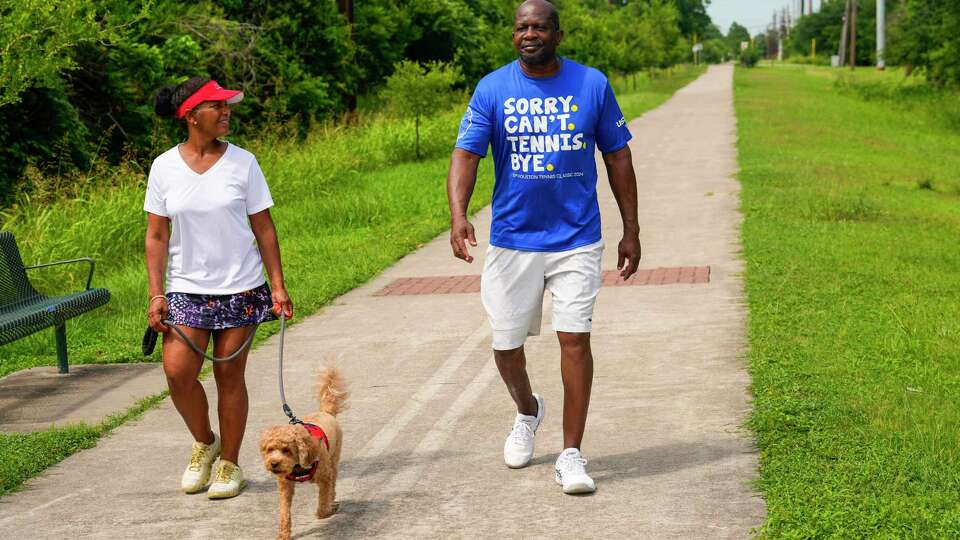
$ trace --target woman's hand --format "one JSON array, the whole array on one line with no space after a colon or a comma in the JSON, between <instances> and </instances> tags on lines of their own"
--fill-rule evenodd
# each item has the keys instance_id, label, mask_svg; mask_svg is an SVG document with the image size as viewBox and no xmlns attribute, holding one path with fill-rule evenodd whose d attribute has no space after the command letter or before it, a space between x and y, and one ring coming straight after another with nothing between
<instances>
[{"instance_id":1,"label":"woman's hand","mask_svg":"<svg viewBox=\"0 0 960 540\"><path fill-rule=\"evenodd\" d=\"M166 297L156 296L151 300L147 310L148 324L153 330L162 333L166 333L169 329L162 321L166 319L168 314L168 309Z\"/></svg>"},{"instance_id":2,"label":"woman's hand","mask_svg":"<svg viewBox=\"0 0 960 540\"><path fill-rule=\"evenodd\" d=\"M288 320L293 317L293 304L284 288L277 288L272 290L273 312L279 317L283 312Z\"/></svg>"}]
</instances>

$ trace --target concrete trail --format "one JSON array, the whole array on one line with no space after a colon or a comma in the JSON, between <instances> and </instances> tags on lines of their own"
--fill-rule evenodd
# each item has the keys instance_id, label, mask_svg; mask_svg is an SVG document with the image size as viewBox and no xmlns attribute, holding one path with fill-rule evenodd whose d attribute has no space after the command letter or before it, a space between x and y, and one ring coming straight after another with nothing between
<instances>
[{"instance_id":1,"label":"concrete trail","mask_svg":"<svg viewBox=\"0 0 960 540\"><path fill-rule=\"evenodd\" d=\"M632 122L634 158L639 180L641 233L645 256L640 267L711 266L710 283L603 288L598 301L593 338L596 380L583 450L599 489L592 497L565 497L553 481L553 463L561 448L562 392L557 341L545 319L542 336L528 341L528 365L535 390L545 396L547 413L532 466L514 471L502 465L501 448L515 411L491 361L490 335L477 294L372 295L397 278L480 273L486 243L480 242L473 266L452 259L445 234L288 331L285 356L288 401L299 414L311 410L312 371L322 360L337 356L351 386L350 409L342 415L345 445L338 493L340 513L324 521L315 520L316 491L301 485L295 498L294 529L296 537L581 537L743 538L765 518L764 502L749 486L756 476L757 454L743 424L749 410L748 379L743 362L745 316L738 239L738 185L731 177L736 169L731 66L716 66L659 108ZM251 404L248 432L241 459L250 486L240 498L217 502L177 492L179 477L189 453L189 435L169 402L28 483L22 491L0 500L0 538L270 538L277 533L276 485L260 465L256 442L265 426L283 421L276 386L276 338L253 352L248 370ZM600 194L606 243L605 269L614 269L621 228L616 205L601 171ZM485 239L489 223L489 208L473 219L478 231ZM215 411L213 379L205 382Z\"/></svg>"}]
</instances>

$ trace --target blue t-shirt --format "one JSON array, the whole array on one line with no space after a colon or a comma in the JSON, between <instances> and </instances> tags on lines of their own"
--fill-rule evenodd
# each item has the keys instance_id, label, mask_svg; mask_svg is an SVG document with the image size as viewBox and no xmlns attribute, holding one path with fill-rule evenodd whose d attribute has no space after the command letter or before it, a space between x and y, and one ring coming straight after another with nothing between
<instances>
[{"instance_id":1,"label":"blue t-shirt","mask_svg":"<svg viewBox=\"0 0 960 540\"><path fill-rule=\"evenodd\" d=\"M596 191L597 174L594 147L605 153L617 151L626 145L631 136L611 87L605 76L597 70L563 58L559 73L547 78L536 78L525 75L517 60L489 74L479 82L460 126L456 147L481 156L486 156L488 144L492 144L496 178L493 195L493 217L489 242L495 246L519 250L552 252L563 251L600 241L601 237L600 215Z\"/></svg>"}]
</instances>

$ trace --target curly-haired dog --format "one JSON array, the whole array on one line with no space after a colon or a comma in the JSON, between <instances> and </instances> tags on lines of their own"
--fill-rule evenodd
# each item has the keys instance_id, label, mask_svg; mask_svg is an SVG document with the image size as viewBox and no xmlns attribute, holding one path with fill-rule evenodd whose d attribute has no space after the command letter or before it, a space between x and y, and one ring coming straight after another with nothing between
<instances>
[{"instance_id":1,"label":"curly-haired dog","mask_svg":"<svg viewBox=\"0 0 960 540\"><path fill-rule=\"evenodd\" d=\"M325 367L318 372L315 393L321 411L303 418L304 423L273 426L264 431L260 444L260 449L266 469L277 478L280 502L280 530L278 538L289 539L291 532L290 507L297 482L311 482L317 484L319 491L319 501L316 514L317 518L326 518L334 513L335 488L342 441L342 430L335 416L344 409L347 394L343 378L336 367Z\"/></svg>"}]
</instances>

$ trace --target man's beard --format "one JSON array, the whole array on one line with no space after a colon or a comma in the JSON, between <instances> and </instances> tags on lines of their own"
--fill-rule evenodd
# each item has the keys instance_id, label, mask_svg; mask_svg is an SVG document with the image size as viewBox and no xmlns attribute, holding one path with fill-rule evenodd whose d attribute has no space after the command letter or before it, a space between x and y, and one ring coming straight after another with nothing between
<instances>
[{"instance_id":1,"label":"man's beard","mask_svg":"<svg viewBox=\"0 0 960 540\"><path fill-rule=\"evenodd\" d=\"M520 52L520 58L527 65L540 67L549 65L555 61L556 57L556 49L545 46L541 46L539 50L530 55Z\"/></svg>"}]
</instances>

